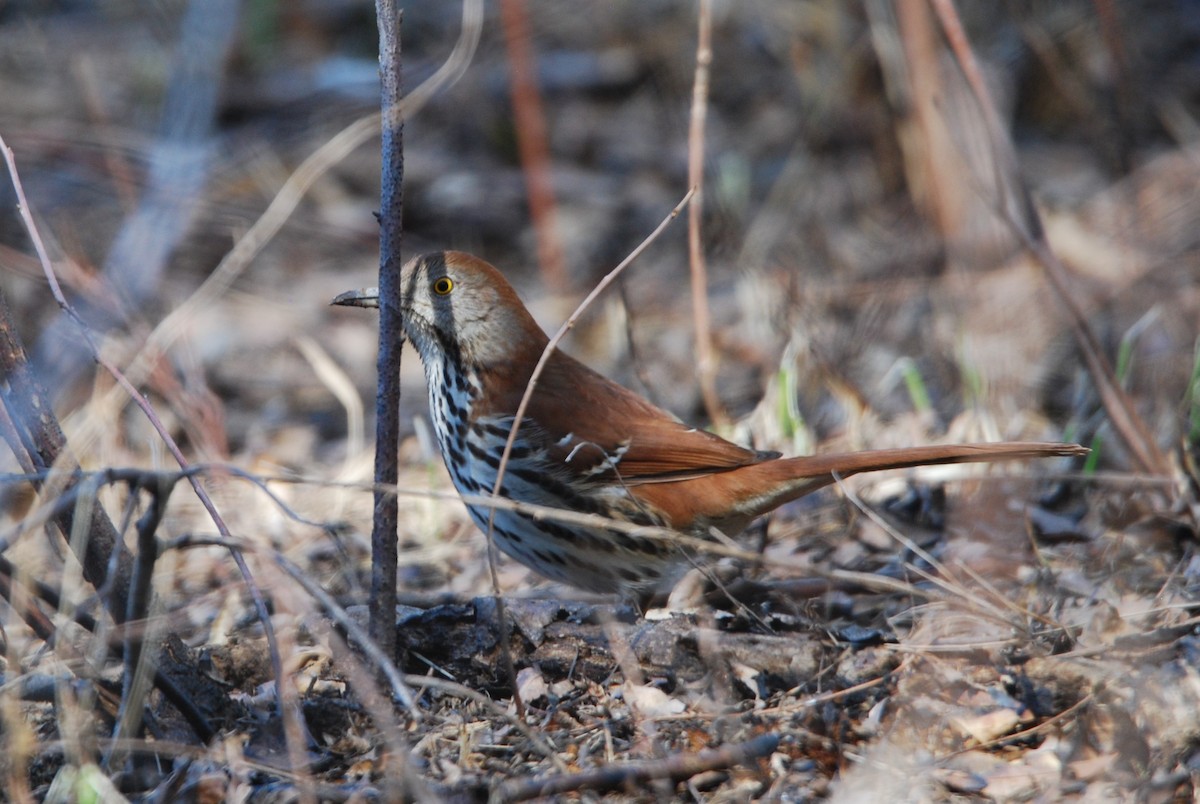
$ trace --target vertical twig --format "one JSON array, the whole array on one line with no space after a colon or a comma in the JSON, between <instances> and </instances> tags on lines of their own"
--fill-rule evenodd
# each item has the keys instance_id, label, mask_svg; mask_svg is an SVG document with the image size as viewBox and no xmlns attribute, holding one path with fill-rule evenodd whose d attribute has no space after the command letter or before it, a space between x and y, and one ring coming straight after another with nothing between
<instances>
[{"instance_id":1,"label":"vertical twig","mask_svg":"<svg viewBox=\"0 0 1200 804\"><path fill-rule=\"evenodd\" d=\"M711 27L712 7L711 0L699 0L697 49L688 141L688 183L695 193L688 210L688 243L698 380L704 404L710 420L716 425L725 425L728 420L716 390L716 361L713 346L707 294L707 269L701 241L701 231L703 207L704 138L709 80L709 70L712 58L711 41Z\"/></svg>"},{"instance_id":2,"label":"vertical twig","mask_svg":"<svg viewBox=\"0 0 1200 804\"><path fill-rule=\"evenodd\" d=\"M398 504L396 496L385 489L398 481L399 401L400 395L399 376L402 340L402 313L399 305L402 237L403 143L401 48L401 16L393 0L377 0L382 117L379 298L380 316L380 334L377 364L378 377L374 509L372 537L372 570L370 616L370 634L386 657L396 659L396 620L398 548Z\"/></svg>"},{"instance_id":3,"label":"vertical twig","mask_svg":"<svg viewBox=\"0 0 1200 804\"><path fill-rule=\"evenodd\" d=\"M525 180L529 206L537 244L537 252L541 276L552 292L565 289L566 278L561 241L556 226L556 203L551 177L547 131L537 78L536 65L525 0L500 0L500 10L510 70L510 90L514 115L516 139Z\"/></svg>"},{"instance_id":4,"label":"vertical twig","mask_svg":"<svg viewBox=\"0 0 1200 804\"><path fill-rule=\"evenodd\" d=\"M134 480L129 483L129 500L135 504L141 487L150 493L150 505L137 523L138 547L137 559L126 609L126 623L132 625L143 621L144 627L127 627L123 641L123 659L125 666L120 707L114 730L114 745L109 748L105 761L111 772L129 754L118 747L122 738L131 738L138 734L143 724L142 712L146 697L152 687L157 667L157 657L150 655L145 649L150 631L150 619L153 596L152 583L154 568L159 556L158 528L165 513L168 499L180 475L158 473Z\"/></svg>"}]
</instances>

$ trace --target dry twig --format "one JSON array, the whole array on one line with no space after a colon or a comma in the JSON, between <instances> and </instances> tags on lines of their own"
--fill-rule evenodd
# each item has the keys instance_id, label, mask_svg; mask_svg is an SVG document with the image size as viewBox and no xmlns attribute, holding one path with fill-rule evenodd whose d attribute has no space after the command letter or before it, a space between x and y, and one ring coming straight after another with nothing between
<instances>
[{"instance_id":1,"label":"dry twig","mask_svg":"<svg viewBox=\"0 0 1200 804\"><path fill-rule=\"evenodd\" d=\"M688 138L688 183L694 194L688 213L688 243L698 382L707 413L714 425L721 427L728 424L728 419L716 390L716 358L714 353L707 293L707 271L702 242L703 185L704 175L704 130L707 113L709 74L712 57L711 39L712 19L712 0L700 0L699 6L696 60Z\"/></svg>"},{"instance_id":2,"label":"dry twig","mask_svg":"<svg viewBox=\"0 0 1200 804\"><path fill-rule=\"evenodd\" d=\"M641 790L647 783L661 780L675 784L707 771L745 765L773 753L779 746L781 738L774 734L764 734L740 744L728 745L692 754L675 754L659 761L624 765L612 765L592 771L537 779L523 779L507 782L498 787L490 798L490 802L511 802L588 790L600 792L625 789Z\"/></svg>"}]
</instances>

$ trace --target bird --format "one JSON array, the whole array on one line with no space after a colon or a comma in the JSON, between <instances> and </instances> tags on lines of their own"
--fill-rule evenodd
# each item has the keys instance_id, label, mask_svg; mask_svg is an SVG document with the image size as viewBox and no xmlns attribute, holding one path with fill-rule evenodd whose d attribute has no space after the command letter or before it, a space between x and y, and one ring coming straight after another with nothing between
<instances>
[{"instance_id":1,"label":"bird","mask_svg":"<svg viewBox=\"0 0 1200 804\"><path fill-rule=\"evenodd\" d=\"M537 379L506 466L499 495L509 500L605 517L628 526L623 528L558 520L527 509L467 503L472 519L504 553L547 578L586 590L638 599L666 591L695 561L683 543L639 534L628 525L661 527L688 538L712 540L714 530L733 538L757 518L790 501L852 474L925 465L1084 455L1089 450L1074 444L1023 442L937 445L794 457L744 447L689 424L555 348ZM430 416L444 463L459 494L476 500L493 492L502 456L525 389L549 340L500 270L483 260L462 251L440 251L415 256L401 268L399 305L403 332L418 352L427 380ZM372 308L382 304L377 287L340 293L331 304Z\"/></svg>"}]
</instances>

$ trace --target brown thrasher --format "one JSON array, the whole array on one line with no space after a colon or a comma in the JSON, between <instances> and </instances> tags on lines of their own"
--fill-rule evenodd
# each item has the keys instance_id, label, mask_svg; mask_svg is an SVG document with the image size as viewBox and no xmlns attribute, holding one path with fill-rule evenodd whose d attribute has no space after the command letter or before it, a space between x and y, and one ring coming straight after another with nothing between
<instances>
[{"instance_id":1,"label":"brown thrasher","mask_svg":"<svg viewBox=\"0 0 1200 804\"><path fill-rule=\"evenodd\" d=\"M755 518L841 477L862 472L915 466L1086 454L1087 450L1076 445L1028 442L932 446L789 458L748 449L688 425L560 351L554 351L540 375L506 467L501 494L511 500L595 514L633 524L665 526L686 535L708 540L712 528L734 537ZM497 268L467 253L448 251L417 256L401 272L403 327L420 355L427 376L430 412L443 458L458 491L465 495L491 495L500 459L526 385L549 340ZM497 545L510 556L547 577L590 590L635 596L667 586L688 564L685 553L665 541L605 528L564 524L518 510L496 509L491 527ZM333 304L378 308L378 289L343 292ZM489 506L470 505L471 516L486 533L489 526Z\"/></svg>"}]
</instances>

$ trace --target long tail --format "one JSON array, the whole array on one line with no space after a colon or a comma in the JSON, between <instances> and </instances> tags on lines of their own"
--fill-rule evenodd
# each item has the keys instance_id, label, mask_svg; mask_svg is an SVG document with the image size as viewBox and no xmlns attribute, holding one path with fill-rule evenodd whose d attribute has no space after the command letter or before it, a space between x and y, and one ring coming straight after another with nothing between
<instances>
[{"instance_id":1,"label":"long tail","mask_svg":"<svg viewBox=\"0 0 1200 804\"><path fill-rule=\"evenodd\" d=\"M905 468L926 465L987 462L1066 456L1075 457L1087 455L1091 450L1080 445L1042 442L1002 442L966 444L936 445L798 457L776 461L775 465L797 479L829 475L830 483L835 472L843 477L863 472Z\"/></svg>"},{"instance_id":2,"label":"long tail","mask_svg":"<svg viewBox=\"0 0 1200 804\"><path fill-rule=\"evenodd\" d=\"M1001 461L1056 457L1078 457L1088 454L1091 450L1075 444L1036 442L1001 442L968 444L938 445L798 457L769 461L739 470L748 489L771 490L765 494L748 493L746 499L753 501L744 514L755 517L834 482L835 476L844 478L858 473L931 465Z\"/></svg>"}]
</instances>

